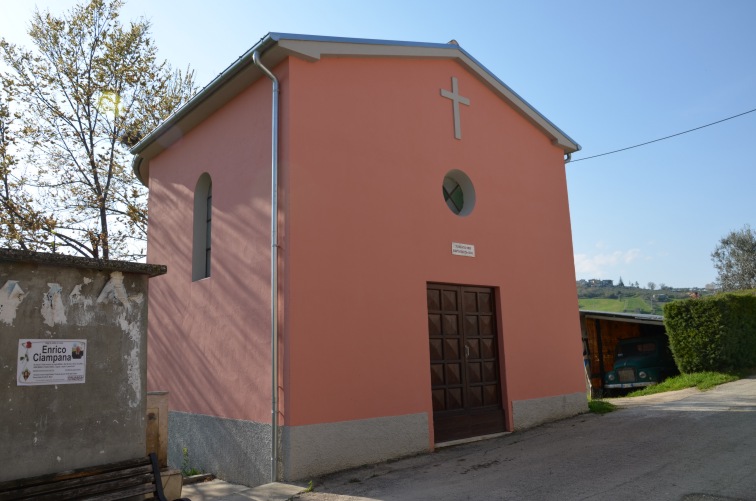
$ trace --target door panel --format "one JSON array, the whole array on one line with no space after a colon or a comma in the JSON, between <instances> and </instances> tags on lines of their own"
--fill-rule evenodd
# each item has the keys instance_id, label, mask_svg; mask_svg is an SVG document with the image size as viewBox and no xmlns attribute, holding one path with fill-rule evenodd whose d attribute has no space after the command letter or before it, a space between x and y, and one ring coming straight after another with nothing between
<instances>
[{"instance_id":1,"label":"door panel","mask_svg":"<svg viewBox=\"0 0 756 501\"><path fill-rule=\"evenodd\" d=\"M431 377L434 417L435 443L504 431L504 414L501 403L501 389L497 342L497 335L493 289L479 287L435 284L428 284L427 293Z\"/></svg>"}]
</instances>

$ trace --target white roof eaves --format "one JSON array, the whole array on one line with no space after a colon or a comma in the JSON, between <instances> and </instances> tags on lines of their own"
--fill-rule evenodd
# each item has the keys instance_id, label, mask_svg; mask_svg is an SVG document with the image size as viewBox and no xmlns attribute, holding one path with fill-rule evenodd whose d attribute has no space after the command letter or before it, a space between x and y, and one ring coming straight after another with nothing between
<instances>
[{"instance_id":1,"label":"white roof eaves","mask_svg":"<svg viewBox=\"0 0 756 501\"><path fill-rule=\"evenodd\" d=\"M132 166L136 176L146 185L149 178L149 159L155 156L262 76L262 71L253 64L252 55L256 50L260 53L264 64L271 68L289 55L315 62L323 57L401 57L443 59L454 59L467 68L489 87L544 133L567 154L579 151L580 146L462 48L453 43L446 44L407 42L275 33L269 33L166 120L146 136L130 150L135 156Z\"/></svg>"},{"instance_id":2,"label":"white roof eaves","mask_svg":"<svg viewBox=\"0 0 756 501\"><path fill-rule=\"evenodd\" d=\"M132 169L136 177L147 187L149 179L149 160L167 148L211 114L241 92L253 82L263 76L263 72L253 64L252 55L255 51L263 52L275 47L275 41L268 34L183 105L129 150L133 154ZM269 56L265 58L266 65L272 62L279 63ZM284 58L279 55L279 60Z\"/></svg>"}]
</instances>

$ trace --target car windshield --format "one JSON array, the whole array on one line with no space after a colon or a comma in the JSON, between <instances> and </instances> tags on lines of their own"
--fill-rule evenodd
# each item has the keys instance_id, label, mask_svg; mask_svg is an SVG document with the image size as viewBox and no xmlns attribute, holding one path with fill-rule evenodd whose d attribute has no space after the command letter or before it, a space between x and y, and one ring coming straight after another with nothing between
<instances>
[{"instance_id":1,"label":"car windshield","mask_svg":"<svg viewBox=\"0 0 756 501\"><path fill-rule=\"evenodd\" d=\"M617 358L621 358L639 356L646 356L654 353L656 349L656 343L652 341L643 341L645 342L625 343L620 343L617 347Z\"/></svg>"}]
</instances>

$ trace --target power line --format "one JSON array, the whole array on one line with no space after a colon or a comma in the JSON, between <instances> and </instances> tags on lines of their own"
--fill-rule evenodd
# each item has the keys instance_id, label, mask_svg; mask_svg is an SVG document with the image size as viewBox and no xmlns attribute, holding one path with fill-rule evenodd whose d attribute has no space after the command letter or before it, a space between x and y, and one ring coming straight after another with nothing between
<instances>
[{"instance_id":1,"label":"power line","mask_svg":"<svg viewBox=\"0 0 756 501\"><path fill-rule=\"evenodd\" d=\"M756 111L756 107L748 111L732 116L701 126L671 135L624 148L587 157L576 159L572 159L570 163L591 159L616 153L643 146L668 139L695 131L733 119Z\"/></svg>"}]
</instances>

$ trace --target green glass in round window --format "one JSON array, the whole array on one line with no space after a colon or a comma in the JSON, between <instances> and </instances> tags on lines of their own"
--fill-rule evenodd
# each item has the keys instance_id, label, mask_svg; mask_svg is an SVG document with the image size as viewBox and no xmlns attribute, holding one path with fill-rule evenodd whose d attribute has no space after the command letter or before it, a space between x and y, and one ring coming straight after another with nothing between
<instances>
[{"instance_id":1,"label":"green glass in round window","mask_svg":"<svg viewBox=\"0 0 756 501\"><path fill-rule=\"evenodd\" d=\"M462 210L464 206L464 194L460 185L453 179L449 177L445 177L443 184L443 195L448 207L456 214L459 214Z\"/></svg>"},{"instance_id":2,"label":"green glass in round window","mask_svg":"<svg viewBox=\"0 0 756 501\"><path fill-rule=\"evenodd\" d=\"M447 206L453 213L461 216L465 216L471 213L475 204L475 191L469 177L463 172L457 169L448 172L444 178L442 185L442 193Z\"/></svg>"}]
</instances>

